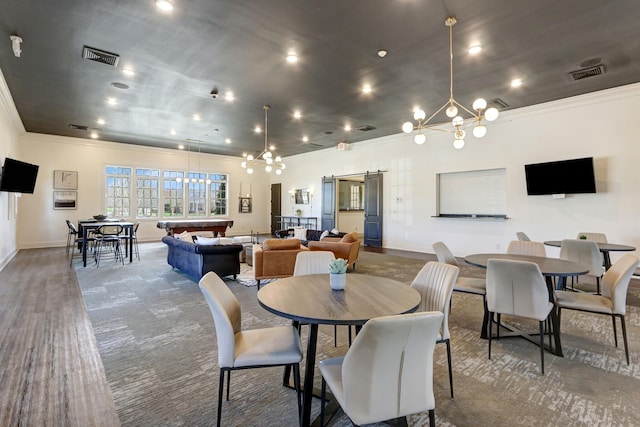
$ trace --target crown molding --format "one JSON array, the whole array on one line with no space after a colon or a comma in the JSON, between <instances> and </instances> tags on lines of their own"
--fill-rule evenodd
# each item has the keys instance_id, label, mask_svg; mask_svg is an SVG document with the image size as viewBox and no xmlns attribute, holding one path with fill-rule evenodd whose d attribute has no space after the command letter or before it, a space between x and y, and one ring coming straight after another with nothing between
<instances>
[{"instance_id":1,"label":"crown molding","mask_svg":"<svg viewBox=\"0 0 640 427\"><path fill-rule=\"evenodd\" d=\"M26 130L22 122L10 92L1 69L0 71L0 105L6 112L18 133L22 134L26 132Z\"/></svg>"}]
</instances>

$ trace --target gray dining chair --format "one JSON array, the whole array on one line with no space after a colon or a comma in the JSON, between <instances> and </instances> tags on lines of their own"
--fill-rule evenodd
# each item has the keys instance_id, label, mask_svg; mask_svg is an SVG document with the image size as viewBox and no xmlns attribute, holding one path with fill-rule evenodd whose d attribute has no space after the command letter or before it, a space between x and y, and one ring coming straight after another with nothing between
<instances>
[{"instance_id":1,"label":"gray dining chair","mask_svg":"<svg viewBox=\"0 0 640 427\"><path fill-rule=\"evenodd\" d=\"M596 295L566 291L556 291L555 295L559 318L563 309L568 309L611 316L613 327L615 346L618 346L616 318L620 318L622 329L626 360L628 365L630 363L625 319L627 291L631 277L639 263L638 258L628 253L615 263L602 277L602 295Z\"/></svg>"},{"instance_id":2,"label":"gray dining chair","mask_svg":"<svg viewBox=\"0 0 640 427\"><path fill-rule=\"evenodd\" d=\"M584 275L595 278L596 282L596 293L600 295L600 279L603 273L602 258L596 242L592 240L574 239L563 239L561 245L560 258L578 263L589 268L589 271ZM575 284L572 283L573 287L581 284L579 281Z\"/></svg>"},{"instance_id":3,"label":"gray dining chair","mask_svg":"<svg viewBox=\"0 0 640 427\"><path fill-rule=\"evenodd\" d=\"M520 240L514 240L509 243L506 254L524 255L542 257L546 257L546 251L543 243L541 242L526 241Z\"/></svg>"},{"instance_id":4,"label":"gray dining chair","mask_svg":"<svg viewBox=\"0 0 640 427\"><path fill-rule=\"evenodd\" d=\"M488 338L488 358L491 359L493 324L497 323L497 335L499 340L500 323L502 314L527 318L537 320L539 324L541 372L544 376L544 343L545 329L551 330L551 322L547 321L554 307L553 303L549 301L549 292L544 278L538 265L532 262L500 259L489 259L487 265L487 306L489 313ZM495 322L493 318L497 313L497 322Z\"/></svg>"},{"instance_id":5,"label":"gray dining chair","mask_svg":"<svg viewBox=\"0 0 640 427\"><path fill-rule=\"evenodd\" d=\"M443 313L443 321L435 343L446 343L448 368L450 387L450 393L452 400L454 397L450 335L448 325L448 321L451 297L454 285L458 277L459 271L459 267L444 263L431 261L426 264L416 276L412 282L411 287L419 292L421 296L421 301L417 311L439 311Z\"/></svg>"},{"instance_id":6,"label":"gray dining chair","mask_svg":"<svg viewBox=\"0 0 640 427\"><path fill-rule=\"evenodd\" d=\"M438 311L434 311L375 318L368 321L357 336L345 356L323 360L318 364L322 376L320 425L324 425L324 411L327 385L344 412L356 426L385 421L423 412L429 412L430 426L435 426L435 399L433 391L433 357L435 344L444 315Z\"/></svg>"},{"instance_id":7,"label":"gray dining chair","mask_svg":"<svg viewBox=\"0 0 640 427\"><path fill-rule=\"evenodd\" d=\"M229 401L230 378L232 370L279 366L287 366L293 368L297 403L298 416L300 416L301 407L299 363L302 359L302 349L299 334L293 326L284 326L247 330L242 330L242 314L240 305L235 296L221 278L213 272L209 272L199 281L199 286L209 307L214 320L218 350L219 382L217 416L217 427L221 426L222 397L224 389L224 380L226 374L227 382L226 400Z\"/></svg>"}]
</instances>

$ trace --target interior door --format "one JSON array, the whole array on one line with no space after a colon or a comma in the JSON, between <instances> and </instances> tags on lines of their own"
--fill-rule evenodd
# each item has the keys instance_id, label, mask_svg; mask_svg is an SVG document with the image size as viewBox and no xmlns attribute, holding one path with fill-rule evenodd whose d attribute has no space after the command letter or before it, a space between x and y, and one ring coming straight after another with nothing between
<instances>
[{"instance_id":1,"label":"interior door","mask_svg":"<svg viewBox=\"0 0 640 427\"><path fill-rule=\"evenodd\" d=\"M368 246L377 247L382 247L382 224L383 216L382 205L383 177L381 172L373 173L366 172L365 178L364 229L364 244Z\"/></svg>"},{"instance_id":2,"label":"interior door","mask_svg":"<svg viewBox=\"0 0 640 427\"><path fill-rule=\"evenodd\" d=\"M281 199L281 183L271 184L271 234L275 236L275 231L281 229L281 210L282 206Z\"/></svg>"},{"instance_id":3,"label":"interior door","mask_svg":"<svg viewBox=\"0 0 640 427\"><path fill-rule=\"evenodd\" d=\"M322 177L322 188L321 225L321 230L332 230L335 226L335 215L336 208L335 204L336 198L336 181L334 177Z\"/></svg>"}]
</instances>

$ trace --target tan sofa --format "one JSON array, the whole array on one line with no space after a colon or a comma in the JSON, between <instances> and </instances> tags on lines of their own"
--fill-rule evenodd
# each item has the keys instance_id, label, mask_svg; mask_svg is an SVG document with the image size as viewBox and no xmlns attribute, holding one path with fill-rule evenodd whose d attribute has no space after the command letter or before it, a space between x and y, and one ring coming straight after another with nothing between
<instances>
[{"instance_id":1,"label":"tan sofa","mask_svg":"<svg viewBox=\"0 0 640 427\"><path fill-rule=\"evenodd\" d=\"M346 233L342 238L330 238L326 237L319 241L310 241L308 246L311 251L330 251L334 253L335 257L345 259L348 261L348 265L352 267L352 270L355 270L355 263L358 258L360 245L360 241L356 232Z\"/></svg>"},{"instance_id":2,"label":"tan sofa","mask_svg":"<svg viewBox=\"0 0 640 427\"><path fill-rule=\"evenodd\" d=\"M258 290L260 289L260 280L274 278L278 278L289 277L293 275L297 253L310 250L302 245L299 239L266 239L261 245L254 245L253 250L253 267Z\"/></svg>"}]
</instances>

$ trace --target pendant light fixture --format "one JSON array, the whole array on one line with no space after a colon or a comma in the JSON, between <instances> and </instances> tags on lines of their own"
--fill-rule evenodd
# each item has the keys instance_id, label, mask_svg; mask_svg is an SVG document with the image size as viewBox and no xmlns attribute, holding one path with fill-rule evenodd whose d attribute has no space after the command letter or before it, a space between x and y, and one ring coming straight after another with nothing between
<instances>
[{"instance_id":1,"label":"pendant light fixture","mask_svg":"<svg viewBox=\"0 0 640 427\"><path fill-rule=\"evenodd\" d=\"M411 133L416 129L418 132L413 139L416 144L424 144L426 137L423 130L430 129L452 133L454 134L453 146L457 149L463 148L465 143L464 139L466 135L465 129L475 124L473 131L473 135L478 138L484 137L487 131L486 127L483 125L483 121L492 121L498 118L499 112L496 108L487 108L487 103L485 99L481 98L476 99L471 106L474 111L468 109L454 99L453 90L453 66L452 29L457 21L455 17L449 17L445 20L445 24L449 29L449 47L450 69L450 99L436 111L427 118L425 111L418 107L414 111L414 119L417 123L415 126L413 122L405 122L402 126L403 133ZM445 113L448 117L453 119L451 123L454 128L439 128L437 124L429 124L433 118L445 108ZM458 115L458 107L472 117L465 119L462 115Z\"/></svg>"},{"instance_id":2,"label":"pendant light fixture","mask_svg":"<svg viewBox=\"0 0 640 427\"><path fill-rule=\"evenodd\" d=\"M271 107L268 105L264 105L263 109L265 112L264 139L264 148L255 158L252 154L246 155L246 160L242 161L241 167L247 170L247 173L252 174L254 170L261 158L266 162L265 171L270 173L275 170L275 174L280 175L285 168L285 164L282 162L282 158L279 156L274 156L273 147L268 147L268 111Z\"/></svg>"}]
</instances>

